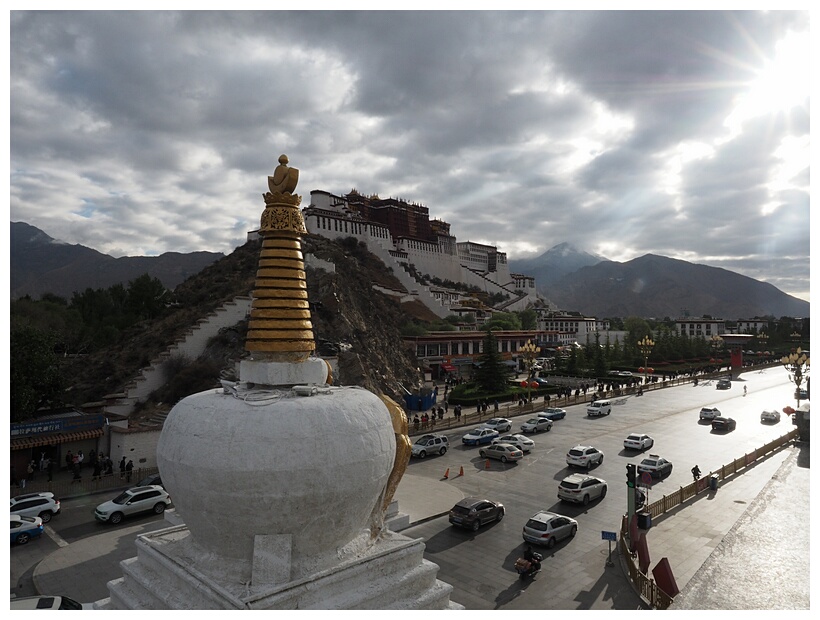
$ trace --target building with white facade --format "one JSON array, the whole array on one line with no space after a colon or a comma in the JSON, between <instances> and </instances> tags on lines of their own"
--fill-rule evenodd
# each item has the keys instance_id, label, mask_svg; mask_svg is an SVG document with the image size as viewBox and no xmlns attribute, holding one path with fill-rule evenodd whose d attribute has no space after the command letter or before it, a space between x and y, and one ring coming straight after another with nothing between
<instances>
[{"instance_id":1,"label":"building with white facade","mask_svg":"<svg viewBox=\"0 0 820 620\"><path fill-rule=\"evenodd\" d=\"M724 319L703 318L693 317L685 317L676 320L676 329L678 334L690 337L697 337L710 338L713 336L718 336L727 332Z\"/></svg>"},{"instance_id":2,"label":"building with white facade","mask_svg":"<svg viewBox=\"0 0 820 620\"><path fill-rule=\"evenodd\" d=\"M447 316L467 295L439 286L428 286L418 279L425 276L444 282L462 283L489 295L502 294L510 300L505 306L505 311L525 310L537 297L534 278L510 275L506 254L494 246L472 242L458 242L450 230L450 224L441 220L430 220L428 209L424 206L393 198L382 199L377 196L364 196L354 191L341 197L322 190L313 190L310 205L302 210L305 225L309 233L333 239L352 237L362 242L389 267L410 293L441 317Z\"/></svg>"}]
</instances>

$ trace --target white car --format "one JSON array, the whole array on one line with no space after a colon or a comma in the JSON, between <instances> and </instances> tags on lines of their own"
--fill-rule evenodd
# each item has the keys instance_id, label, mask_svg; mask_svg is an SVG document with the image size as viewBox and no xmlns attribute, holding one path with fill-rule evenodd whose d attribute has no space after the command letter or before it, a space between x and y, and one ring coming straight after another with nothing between
<instances>
[{"instance_id":1,"label":"white car","mask_svg":"<svg viewBox=\"0 0 820 620\"><path fill-rule=\"evenodd\" d=\"M10 500L10 513L25 516L39 516L44 524L49 523L53 515L59 514L61 509L60 501L50 492L40 492L16 496Z\"/></svg>"},{"instance_id":2,"label":"white car","mask_svg":"<svg viewBox=\"0 0 820 620\"><path fill-rule=\"evenodd\" d=\"M462 437L462 443L466 445L474 445L491 444L493 440L499 436L498 431L488 428L480 427L470 431Z\"/></svg>"},{"instance_id":3,"label":"white car","mask_svg":"<svg viewBox=\"0 0 820 620\"><path fill-rule=\"evenodd\" d=\"M708 420L710 421L717 417L721 417L722 415L719 409L715 407L704 407L700 410L699 417L700 420Z\"/></svg>"},{"instance_id":4,"label":"white car","mask_svg":"<svg viewBox=\"0 0 820 620\"><path fill-rule=\"evenodd\" d=\"M552 419L538 417L536 418L532 418L520 426L522 433L536 433L540 431L550 431L553 425Z\"/></svg>"},{"instance_id":5,"label":"white car","mask_svg":"<svg viewBox=\"0 0 820 620\"><path fill-rule=\"evenodd\" d=\"M517 461L523 458L523 451L510 444L502 443L496 443L479 450L479 455L483 458L494 458L498 459L503 463L510 461Z\"/></svg>"},{"instance_id":6,"label":"white car","mask_svg":"<svg viewBox=\"0 0 820 620\"><path fill-rule=\"evenodd\" d=\"M566 460L568 466L574 466L583 467L587 469L591 469L593 465L599 465L603 462L604 454L595 447L578 445L574 447L567 453Z\"/></svg>"},{"instance_id":7,"label":"white car","mask_svg":"<svg viewBox=\"0 0 820 620\"><path fill-rule=\"evenodd\" d=\"M781 416L780 412L776 410L772 410L768 411L763 411L760 416L761 422L779 423Z\"/></svg>"},{"instance_id":8,"label":"white car","mask_svg":"<svg viewBox=\"0 0 820 620\"><path fill-rule=\"evenodd\" d=\"M433 434L426 434L419 438L411 447L411 456L423 459L428 455L437 454L444 455L449 447L449 441L447 437L443 435Z\"/></svg>"},{"instance_id":9,"label":"white car","mask_svg":"<svg viewBox=\"0 0 820 620\"><path fill-rule=\"evenodd\" d=\"M121 522L125 516L146 512L152 512L156 514L162 514L171 502L170 496L163 487L156 485L151 486L135 487L123 492L114 499L97 506L94 512L94 516L98 521L107 522L115 525Z\"/></svg>"},{"instance_id":10,"label":"white car","mask_svg":"<svg viewBox=\"0 0 820 620\"><path fill-rule=\"evenodd\" d=\"M499 418L492 418L486 422L482 424L483 427L498 431L500 433L505 432L509 432L511 429L512 423L509 419Z\"/></svg>"},{"instance_id":11,"label":"white car","mask_svg":"<svg viewBox=\"0 0 820 620\"><path fill-rule=\"evenodd\" d=\"M515 446L523 452L530 452L536 442L521 434L507 434L499 437L493 440L493 444L500 443L506 443Z\"/></svg>"},{"instance_id":12,"label":"white car","mask_svg":"<svg viewBox=\"0 0 820 620\"><path fill-rule=\"evenodd\" d=\"M586 474L574 473L567 477L559 484L558 493L558 498L563 501L579 503L586 505L592 500L605 498L607 491L607 485L606 481Z\"/></svg>"},{"instance_id":13,"label":"white car","mask_svg":"<svg viewBox=\"0 0 820 620\"><path fill-rule=\"evenodd\" d=\"M612 405L609 400L601 400L597 401L594 401L587 406L586 412L589 417L596 417L609 415L611 413Z\"/></svg>"},{"instance_id":14,"label":"white car","mask_svg":"<svg viewBox=\"0 0 820 620\"><path fill-rule=\"evenodd\" d=\"M671 462L654 454L650 454L649 458L644 459L638 464L637 469L638 475L645 473L649 473L652 478L662 478L671 474L673 466Z\"/></svg>"},{"instance_id":15,"label":"white car","mask_svg":"<svg viewBox=\"0 0 820 620\"><path fill-rule=\"evenodd\" d=\"M638 450L644 450L652 447L654 444L653 438L646 434L632 433L624 440L623 444L625 449Z\"/></svg>"}]
</instances>

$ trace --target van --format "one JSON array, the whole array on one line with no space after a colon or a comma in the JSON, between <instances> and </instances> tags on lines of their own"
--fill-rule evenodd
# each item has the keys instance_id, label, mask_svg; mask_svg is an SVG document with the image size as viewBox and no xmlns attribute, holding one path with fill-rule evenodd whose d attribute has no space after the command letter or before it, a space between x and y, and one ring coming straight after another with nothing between
<instances>
[{"instance_id":1,"label":"van","mask_svg":"<svg viewBox=\"0 0 820 620\"><path fill-rule=\"evenodd\" d=\"M598 400L589 404L587 408L587 415L591 417L595 417L609 415L611 412L611 401L607 400Z\"/></svg>"}]
</instances>

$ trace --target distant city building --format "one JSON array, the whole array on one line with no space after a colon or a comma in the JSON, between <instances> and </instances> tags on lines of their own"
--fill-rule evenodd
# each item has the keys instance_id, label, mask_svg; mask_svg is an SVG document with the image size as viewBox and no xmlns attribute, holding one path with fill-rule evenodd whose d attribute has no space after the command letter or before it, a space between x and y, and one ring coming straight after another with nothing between
<instances>
[{"instance_id":1,"label":"distant city building","mask_svg":"<svg viewBox=\"0 0 820 620\"><path fill-rule=\"evenodd\" d=\"M727 333L726 324L724 319L685 317L676 320L676 329L678 334L690 337L701 337L706 338Z\"/></svg>"},{"instance_id":2,"label":"distant city building","mask_svg":"<svg viewBox=\"0 0 820 620\"><path fill-rule=\"evenodd\" d=\"M574 340L582 344L586 342L588 337L592 341L596 332L601 333L609 331L609 321L601 320L592 317L563 313L558 313L545 309L536 309L537 319L537 329L541 331L553 331L565 334L574 334Z\"/></svg>"},{"instance_id":3,"label":"distant city building","mask_svg":"<svg viewBox=\"0 0 820 620\"><path fill-rule=\"evenodd\" d=\"M738 319L736 322L736 332L740 334L759 334L767 331L770 321L762 319L756 318L754 319Z\"/></svg>"}]
</instances>

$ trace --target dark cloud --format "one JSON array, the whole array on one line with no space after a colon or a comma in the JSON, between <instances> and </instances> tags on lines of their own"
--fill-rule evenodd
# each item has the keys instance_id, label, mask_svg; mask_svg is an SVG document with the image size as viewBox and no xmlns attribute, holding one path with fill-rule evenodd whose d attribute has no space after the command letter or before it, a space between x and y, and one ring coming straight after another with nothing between
<instances>
[{"instance_id":1,"label":"dark cloud","mask_svg":"<svg viewBox=\"0 0 820 620\"><path fill-rule=\"evenodd\" d=\"M230 252L259 221L266 178L284 151L301 171L299 190L306 205L312 188L340 193L355 189L425 204L434 217L448 220L458 239L496 243L511 256L540 253L563 240L621 261L650 252L729 268L804 296L809 293L808 105L739 118L731 115L749 85L789 32L809 33L806 11L333 11L149 11L11 12L10 67L11 220L32 223L53 236L118 255L203 250ZM808 67L793 79L808 83ZM784 156L791 165L784 181Z\"/></svg>"}]
</instances>

